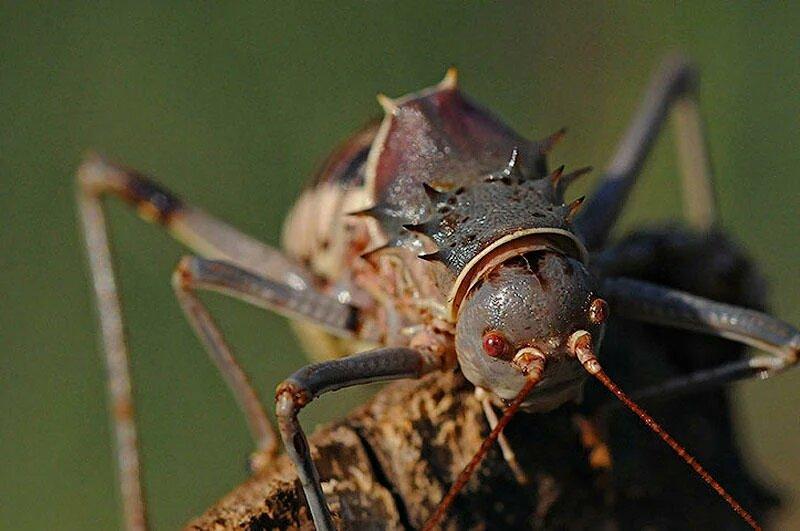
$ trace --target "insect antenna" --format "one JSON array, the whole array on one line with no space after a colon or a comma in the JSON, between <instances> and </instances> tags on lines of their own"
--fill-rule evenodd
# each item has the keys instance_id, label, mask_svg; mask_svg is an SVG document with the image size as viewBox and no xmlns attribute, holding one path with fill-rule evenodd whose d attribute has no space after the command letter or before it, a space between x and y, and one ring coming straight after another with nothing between
<instances>
[{"instance_id":1,"label":"insect antenna","mask_svg":"<svg viewBox=\"0 0 800 531\"><path fill-rule=\"evenodd\" d=\"M527 379L525 384L504 412L498 423L482 443L478 450L456 479L432 515L424 524L423 531L430 531L434 529L447 512L458 494L469 481L475 470L498 438L503 430L517 412L529 393L540 381L544 372L545 358L541 356L527 360L529 364L526 371Z\"/></svg>"},{"instance_id":2,"label":"insect antenna","mask_svg":"<svg viewBox=\"0 0 800 531\"><path fill-rule=\"evenodd\" d=\"M687 464L697 473L704 482L708 485L753 529L762 530L760 526L752 515L737 502L727 491L696 459L641 407L626 394L617 385L604 371L592 351L590 333L583 331L574 333L570 340L571 348L587 372L598 380L630 410L635 414Z\"/></svg>"}]
</instances>

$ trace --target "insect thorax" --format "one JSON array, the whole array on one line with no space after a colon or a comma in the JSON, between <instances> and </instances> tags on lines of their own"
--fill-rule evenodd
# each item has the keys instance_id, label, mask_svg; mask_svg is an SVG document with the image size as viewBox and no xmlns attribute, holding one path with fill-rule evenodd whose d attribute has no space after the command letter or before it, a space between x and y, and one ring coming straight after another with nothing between
<instances>
[{"instance_id":1,"label":"insect thorax","mask_svg":"<svg viewBox=\"0 0 800 531\"><path fill-rule=\"evenodd\" d=\"M402 341L402 330L432 319L455 319L460 295L492 260L542 248L586 260L586 252L570 226L570 216L575 206L563 204L564 189L572 176L548 173L545 156L555 137L539 142L528 141L462 95L451 78L438 85L397 100L381 99L387 114L378 127L370 125L333 154L311 188L304 192L287 220L283 239L287 251L322 277L329 292L360 305L373 305L387 331L382 341Z\"/></svg>"}]
</instances>

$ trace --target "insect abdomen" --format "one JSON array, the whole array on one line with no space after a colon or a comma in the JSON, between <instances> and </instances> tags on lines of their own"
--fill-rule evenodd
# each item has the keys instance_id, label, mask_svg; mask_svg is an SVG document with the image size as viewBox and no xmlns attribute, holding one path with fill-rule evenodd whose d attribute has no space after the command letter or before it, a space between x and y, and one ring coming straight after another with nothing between
<instances>
[{"instance_id":1,"label":"insect abdomen","mask_svg":"<svg viewBox=\"0 0 800 531\"><path fill-rule=\"evenodd\" d=\"M358 210L368 201L364 189L366 160L373 140L377 132L377 124L372 123L363 129L348 140L327 159L320 170L292 207L284 225L282 240L283 246L292 258L310 267L312 271L324 279L335 281L342 275L348 250L349 231L347 213Z\"/></svg>"}]
</instances>

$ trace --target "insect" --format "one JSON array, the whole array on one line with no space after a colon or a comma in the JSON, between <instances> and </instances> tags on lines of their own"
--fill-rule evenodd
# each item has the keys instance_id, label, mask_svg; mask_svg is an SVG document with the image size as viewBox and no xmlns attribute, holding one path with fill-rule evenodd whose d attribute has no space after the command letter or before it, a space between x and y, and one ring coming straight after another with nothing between
<instances>
[{"instance_id":1,"label":"insect","mask_svg":"<svg viewBox=\"0 0 800 531\"><path fill-rule=\"evenodd\" d=\"M101 200L109 194L130 203L144 219L160 224L196 254L179 261L172 284L183 311L242 408L257 446L250 463L255 470L267 469L279 444L263 407L210 314L195 295L200 290L217 291L291 317L315 355L329 358L299 370L276 388L276 411L282 444L295 464L315 526L322 531L336 527L297 414L311 401L328 392L364 383L409 378L459 368L480 394L492 430L424 527L431 530L438 524L491 445L498 440L512 469L518 467L501 432L517 410L548 411L580 398L585 380L594 377L666 442L752 528L759 524L694 458L606 375L598 358L608 312L631 319L735 340L765 352L638 390L640 395L671 394L751 377L769 377L796 364L800 347L800 331L766 314L713 301L648 282L613 276L616 257L606 244L655 138L670 112L675 116L688 220L699 233L715 230L717 210L697 102L697 74L686 61L673 57L657 72L642 104L590 200L565 201L566 187L588 170L549 169L546 157L564 131L535 142L526 140L462 94L453 68L439 84L398 99L378 96L386 117L355 135L328 159L322 171L293 207L285 224L283 252L266 246L177 197L143 175L92 155L78 168L79 209L88 252L106 361L126 528L146 529L127 350ZM505 408L499 420L493 411L496 406Z\"/></svg>"}]
</instances>

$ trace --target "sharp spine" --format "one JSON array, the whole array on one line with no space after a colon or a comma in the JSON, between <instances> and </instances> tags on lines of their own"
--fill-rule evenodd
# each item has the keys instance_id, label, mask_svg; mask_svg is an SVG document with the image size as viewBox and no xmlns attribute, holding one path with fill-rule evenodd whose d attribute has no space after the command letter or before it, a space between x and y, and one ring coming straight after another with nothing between
<instances>
[{"instance_id":1,"label":"sharp spine","mask_svg":"<svg viewBox=\"0 0 800 531\"><path fill-rule=\"evenodd\" d=\"M454 90L458 88L458 72L456 66L450 66L447 70L445 75L441 82L437 85L440 90Z\"/></svg>"},{"instance_id":2,"label":"sharp spine","mask_svg":"<svg viewBox=\"0 0 800 531\"><path fill-rule=\"evenodd\" d=\"M585 200L586 196L581 196L570 203L567 207L567 214L566 216L567 220L571 222Z\"/></svg>"},{"instance_id":3,"label":"sharp spine","mask_svg":"<svg viewBox=\"0 0 800 531\"><path fill-rule=\"evenodd\" d=\"M554 188L558 193L562 193L577 179L591 172L593 168L590 166L584 167L573 171L567 174L563 174L563 170L564 166L562 166L551 175L551 179Z\"/></svg>"},{"instance_id":4,"label":"sharp spine","mask_svg":"<svg viewBox=\"0 0 800 531\"><path fill-rule=\"evenodd\" d=\"M549 177L553 187L556 191L559 187L559 182L561 181L565 167L566 166L562 165L551 173L550 177Z\"/></svg>"},{"instance_id":5,"label":"sharp spine","mask_svg":"<svg viewBox=\"0 0 800 531\"><path fill-rule=\"evenodd\" d=\"M538 151L540 155L545 155L549 154L552 149L565 137L566 133L566 128L562 128L560 129L544 139L538 142Z\"/></svg>"},{"instance_id":6,"label":"sharp spine","mask_svg":"<svg viewBox=\"0 0 800 531\"><path fill-rule=\"evenodd\" d=\"M387 114L394 115L399 108L393 99L382 93L378 93L376 97L378 102Z\"/></svg>"}]
</instances>

